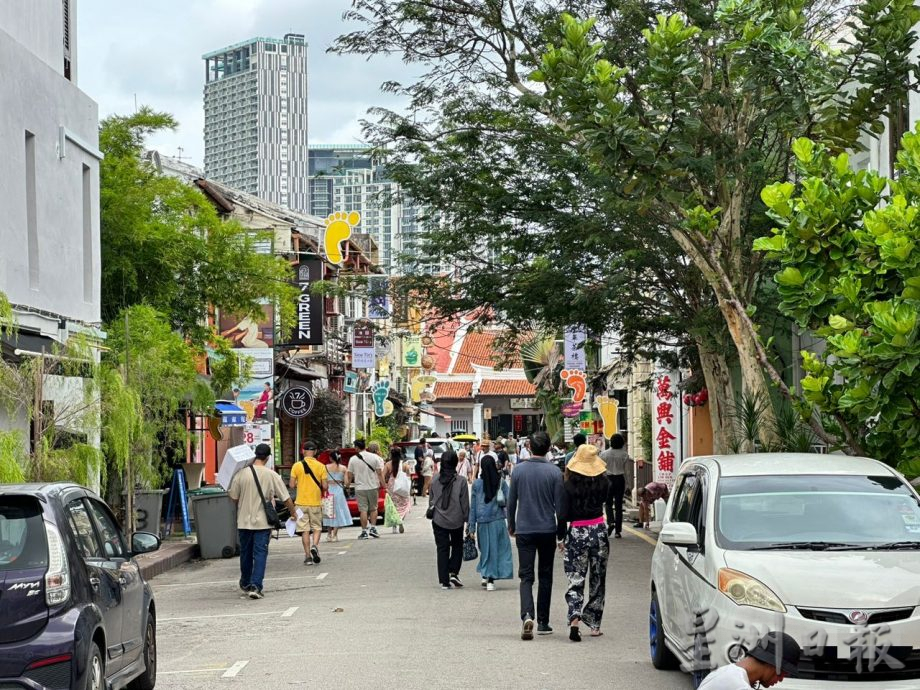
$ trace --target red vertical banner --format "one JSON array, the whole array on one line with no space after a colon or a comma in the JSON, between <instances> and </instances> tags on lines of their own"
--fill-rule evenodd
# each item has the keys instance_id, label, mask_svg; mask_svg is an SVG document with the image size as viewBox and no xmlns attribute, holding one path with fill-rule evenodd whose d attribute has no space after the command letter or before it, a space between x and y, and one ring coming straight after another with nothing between
<instances>
[{"instance_id":1,"label":"red vertical banner","mask_svg":"<svg viewBox=\"0 0 920 690\"><path fill-rule=\"evenodd\" d=\"M679 467L682 457L680 434L681 413L680 404L680 395L677 385L678 378L676 372L661 372L656 375L652 392L653 452L653 480L673 486L675 470Z\"/></svg>"}]
</instances>

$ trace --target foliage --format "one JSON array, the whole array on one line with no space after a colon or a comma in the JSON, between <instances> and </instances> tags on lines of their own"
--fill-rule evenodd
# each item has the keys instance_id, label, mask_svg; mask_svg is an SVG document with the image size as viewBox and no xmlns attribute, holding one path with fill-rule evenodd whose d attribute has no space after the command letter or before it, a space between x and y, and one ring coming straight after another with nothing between
<instances>
[{"instance_id":1,"label":"foliage","mask_svg":"<svg viewBox=\"0 0 920 690\"><path fill-rule=\"evenodd\" d=\"M369 443L375 441L380 445L380 455L386 459L389 452L390 445L394 442L394 437L390 429L382 423L374 422L371 426L370 433L365 440Z\"/></svg>"},{"instance_id":2,"label":"foliage","mask_svg":"<svg viewBox=\"0 0 920 690\"><path fill-rule=\"evenodd\" d=\"M281 307L281 320L292 319L296 295L290 268L282 258L256 252L256 244L262 237L241 227L237 222L221 220L213 206L196 187L160 173L140 159L146 137L155 132L177 126L172 116L143 107L130 116L112 116L101 121L99 145L105 156L100 165L100 202L102 258L102 314L105 321L113 321L123 308L144 303L166 315L169 324L190 339L197 347L203 347L212 339L204 318L214 307L230 314L261 315L261 302L267 298Z\"/></svg>"},{"instance_id":3,"label":"foliage","mask_svg":"<svg viewBox=\"0 0 920 690\"><path fill-rule=\"evenodd\" d=\"M338 449L342 447L345 428L345 406L340 397L333 391L326 389L315 392L313 410L309 418L310 422L310 439L316 443L320 449Z\"/></svg>"},{"instance_id":4,"label":"foliage","mask_svg":"<svg viewBox=\"0 0 920 690\"><path fill-rule=\"evenodd\" d=\"M639 457L643 458L649 463L653 457L653 432L652 415L648 405L644 405L640 422L639 445L639 449L642 453Z\"/></svg>"},{"instance_id":5,"label":"foliage","mask_svg":"<svg viewBox=\"0 0 920 690\"><path fill-rule=\"evenodd\" d=\"M818 440L808 425L804 423L801 416L788 404L781 405L774 412L772 402L743 391L730 409L730 416L732 423L731 452L736 453L765 452L785 452L814 453ZM768 435L763 433L764 427L769 425ZM765 435L769 439L766 443L762 441Z\"/></svg>"},{"instance_id":6,"label":"foliage","mask_svg":"<svg viewBox=\"0 0 920 690\"><path fill-rule=\"evenodd\" d=\"M806 139L797 140L793 148L801 177L797 183L776 183L763 190L763 198L777 224L772 235L757 240L756 247L778 258L780 269L774 276L782 299L781 308L801 326L824 338L825 352L804 352L804 414L817 413L846 440L847 451L874 456L902 469L920 461L920 405L917 394L920 383L920 245L920 128L904 136L897 160L899 175L893 181L871 171L853 169L846 153L833 155L826 147Z\"/></svg>"},{"instance_id":7,"label":"foliage","mask_svg":"<svg viewBox=\"0 0 920 690\"><path fill-rule=\"evenodd\" d=\"M0 431L0 484L20 483L25 481L24 468L26 461L21 435L18 431Z\"/></svg>"},{"instance_id":8,"label":"foliage","mask_svg":"<svg viewBox=\"0 0 920 690\"><path fill-rule=\"evenodd\" d=\"M0 290L0 333L15 331L16 323L12 306L4 293Z\"/></svg>"}]
</instances>

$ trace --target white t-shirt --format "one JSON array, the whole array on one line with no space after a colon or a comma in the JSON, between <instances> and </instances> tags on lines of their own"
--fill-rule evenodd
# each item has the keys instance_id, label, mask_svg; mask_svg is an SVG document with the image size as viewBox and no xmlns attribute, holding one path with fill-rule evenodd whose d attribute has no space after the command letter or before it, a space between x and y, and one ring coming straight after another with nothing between
<instances>
[{"instance_id":1,"label":"white t-shirt","mask_svg":"<svg viewBox=\"0 0 920 690\"><path fill-rule=\"evenodd\" d=\"M747 672L742 668L734 664L730 664L717 669L709 674L699 686L699 690L751 690L752 686L749 682Z\"/></svg>"},{"instance_id":2,"label":"white t-shirt","mask_svg":"<svg viewBox=\"0 0 920 690\"><path fill-rule=\"evenodd\" d=\"M371 490L379 488L380 482L376 470L383 468L383 460L379 455L366 451L362 451L351 458L348 466L348 470L354 477L354 485L356 490Z\"/></svg>"},{"instance_id":3,"label":"white t-shirt","mask_svg":"<svg viewBox=\"0 0 920 690\"><path fill-rule=\"evenodd\" d=\"M524 446L519 453L519 459L524 460L531 459L532 455L531 451Z\"/></svg>"}]
</instances>

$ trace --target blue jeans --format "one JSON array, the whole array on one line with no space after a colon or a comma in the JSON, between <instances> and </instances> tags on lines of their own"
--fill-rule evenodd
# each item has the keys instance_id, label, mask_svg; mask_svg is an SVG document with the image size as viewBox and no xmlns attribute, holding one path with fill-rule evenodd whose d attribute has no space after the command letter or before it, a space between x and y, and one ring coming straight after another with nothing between
<instances>
[{"instance_id":1,"label":"blue jeans","mask_svg":"<svg viewBox=\"0 0 920 690\"><path fill-rule=\"evenodd\" d=\"M267 560L268 548L271 529L257 530L239 529L240 553L240 569L241 573L240 586L246 588L251 585L262 591L263 583Z\"/></svg>"}]
</instances>

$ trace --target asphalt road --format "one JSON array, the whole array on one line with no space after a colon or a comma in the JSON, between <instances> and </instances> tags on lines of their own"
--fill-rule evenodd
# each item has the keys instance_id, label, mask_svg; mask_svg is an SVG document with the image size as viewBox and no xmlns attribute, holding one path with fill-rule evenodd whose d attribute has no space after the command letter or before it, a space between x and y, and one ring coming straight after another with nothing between
<instances>
[{"instance_id":1,"label":"asphalt road","mask_svg":"<svg viewBox=\"0 0 920 690\"><path fill-rule=\"evenodd\" d=\"M443 592L436 583L434 542L430 526L420 505L408 517L406 534L396 536L381 528L381 540L357 541L358 529L343 530L338 544L322 544L322 564L305 567L299 539L272 540L263 601L243 599L237 589L238 559L192 562L152 579L158 611L159 677L157 687L191 689L230 686L265 689L292 686L370 690L383 687L432 690L443 688L525 688L531 689L626 688L681 690L691 687L688 677L678 672L658 672L649 663L647 647L648 572L652 546L630 531L613 543L608 573L604 636L573 643L567 640L564 573L557 553L551 623L557 632L525 643L519 639L517 580L501 581L493 593L480 588L474 562L463 564L464 589Z\"/></svg>"}]
</instances>

